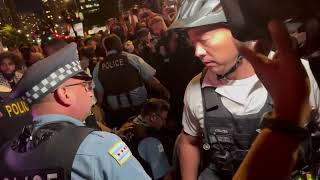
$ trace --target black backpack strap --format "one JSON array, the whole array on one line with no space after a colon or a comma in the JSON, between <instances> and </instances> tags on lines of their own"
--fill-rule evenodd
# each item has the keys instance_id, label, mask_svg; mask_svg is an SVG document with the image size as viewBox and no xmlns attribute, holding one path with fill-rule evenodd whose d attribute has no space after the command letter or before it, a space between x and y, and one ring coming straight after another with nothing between
<instances>
[{"instance_id":1,"label":"black backpack strap","mask_svg":"<svg viewBox=\"0 0 320 180\"><path fill-rule=\"evenodd\" d=\"M91 132L95 131L96 130L90 128L79 126L74 125L69 123L58 123L60 127L58 128L62 128L54 137L48 140L48 145L50 149L50 151L48 159L52 161L56 161L57 163L57 167L63 167L67 176L68 179L71 179L71 175L72 167L74 159L79 147L83 141ZM56 159L59 158L59 160Z\"/></svg>"}]
</instances>

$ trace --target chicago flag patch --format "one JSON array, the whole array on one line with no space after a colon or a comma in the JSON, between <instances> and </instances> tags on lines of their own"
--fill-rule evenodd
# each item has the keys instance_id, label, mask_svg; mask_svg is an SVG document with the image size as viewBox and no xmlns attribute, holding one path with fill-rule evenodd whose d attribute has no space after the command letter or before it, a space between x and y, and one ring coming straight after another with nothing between
<instances>
[{"instance_id":1,"label":"chicago flag patch","mask_svg":"<svg viewBox=\"0 0 320 180\"><path fill-rule=\"evenodd\" d=\"M131 158L132 154L129 148L123 141L119 141L110 148L108 152L118 163L121 167L124 164Z\"/></svg>"}]
</instances>

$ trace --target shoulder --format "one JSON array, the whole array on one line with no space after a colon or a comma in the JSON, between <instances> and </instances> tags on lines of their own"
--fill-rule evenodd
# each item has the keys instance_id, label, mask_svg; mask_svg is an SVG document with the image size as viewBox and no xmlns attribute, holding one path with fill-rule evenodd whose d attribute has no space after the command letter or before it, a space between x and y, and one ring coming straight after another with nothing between
<instances>
[{"instance_id":1,"label":"shoulder","mask_svg":"<svg viewBox=\"0 0 320 180\"><path fill-rule=\"evenodd\" d=\"M308 75L311 85L311 86L315 86L318 90L318 86L316 80L312 71L308 60L302 59L301 60L301 61ZM314 90L313 88L312 90Z\"/></svg>"},{"instance_id":2,"label":"shoulder","mask_svg":"<svg viewBox=\"0 0 320 180\"><path fill-rule=\"evenodd\" d=\"M139 143L139 147L140 145L145 146L156 146L160 144L161 144L160 140L156 139L158 138L151 137L149 137L144 139Z\"/></svg>"},{"instance_id":3,"label":"shoulder","mask_svg":"<svg viewBox=\"0 0 320 180\"><path fill-rule=\"evenodd\" d=\"M309 61L304 59L301 59L301 61L309 77L312 76L313 78L313 74L310 67Z\"/></svg>"},{"instance_id":4,"label":"shoulder","mask_svg":"<svg viewBox=\"0 0 320 180\"><path fill-rule=\"evenodd\" d=\"M78 150L77 154L95 155L99 155L101 152L105 154L110 149L115 145L120 142L122 142L122 140L117 136L111 133L99 131L94 131L87 136L81 144Z\"/></svg>"},{"instance_id":5,"label":"shoulder","mask_svg":"<svg viewBox=\"0 0 320 180\"><path fill-rule=\"evenodd\" d=\"M138 148L139 154L143 156L150 155L155 156L157 154L162 153L164 152L164 148L161 142L161 141L156 138L152 137L148 137L148 138L143 139L139 144Z\"/></svg>"},{"instance_id":6,"label":"shoulder","mask_svg":"<svg viewBox=\"0 0 320 180\"><path fill-rule=\"evenodd\" d=\"M128 59L128 60L132 62L132 61L136 63L137 64L143 64L144 62L144 61L140 56L130 53L126 52L122 52L122 55L126 56Z\"/></svg>"},{"instance_id":7,"label":"shoulder","mask_svg":"<svg viewBox=\"0 0 320 180\"><path fill-rule=\"evenodd\" d=\"M129 59L139 59L140 57L134 54L123 51L121 54L125 56Z\"/></svg>"},{"instance_id":8,"label":"shoulder","mask_svg":"<svg viewBox=\"0 0 320 180\"><path fill-rule=\"evenodd\" d=\"M185 92L185 97L184 99L185 103L192 102L197 99L201 97L201 90L200 85L201 73L200 73L191 80L188 85Z\"/></svg>"}]
</instances>

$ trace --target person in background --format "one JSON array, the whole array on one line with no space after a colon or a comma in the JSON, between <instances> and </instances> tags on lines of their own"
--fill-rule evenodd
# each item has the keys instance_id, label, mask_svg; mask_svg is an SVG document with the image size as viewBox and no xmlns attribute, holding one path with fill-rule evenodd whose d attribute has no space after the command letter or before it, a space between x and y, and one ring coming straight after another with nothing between
<instances>
[{"instance_id":1,"label":"person in background","mask_svg":"<svg viewBox=\"0 0 320 180\"><path fill-rule=\"evenodd\" d=\"M44 52L45 56L49 56L53 54L55 52L62 48L68 44L65 40L61 39L52 39L54 40L50 41L47 43L43 45Z\"/></svg>"},{"instance_id":2,"label":"person in background","mask_svg":"<svg viewBox=\"0 0 320 180\"><path fill-rule=\"evenodd\" d=\"M20 80L21 79L23 75L22 73L18 71L21 67L21 61L18 56L11 52L4 52L0 54L0 79L1 83L6 84L6 86L12 89L13 89Z\"/></svg>"},{"instance_id":3,"label":"person in background","mask_svg":"<svg viewBox=\"0 0 320 180\"><path fill-rule=\"evenodd\" d=\"M31 51L35 53L39 53L43 54L43 50L42 49L38 44L34 43L31 45Z\"/></svg>"},{"instance_id":4,"label":"person in background","mask_svg":"<svg viewBox=\"0 0 320 180\"><path fill-rule=\"evenodd\" d=\"M162 141L163 139L161 131L165 126L168 113L170 106L165 100L153 98L150 99L142 106L140 115L139 115L132 120L132 123L135 124L133 131L133 137L127 145L132 149L133 153L143 166L147 173L155 180L167 180L172 179L171 174L171 169L166 153L169 149L165 149Z\"/></svg>"},{"instance_id":5,"label":"person in background","mask_svg":"<svg viewBox=\"0 0 320 180\"><path fill-rule=\"evenodd\" d=\"M145 0L144 4L143 5L144 7L149 9L153 11L152 12L159 14L161 13L161 1L159 0Z\"/></svg>"},{"instance_id":6,"label":"person in background","mask_svg":"<svg viewBox=\"0 0 320 180\"><path fill-rule=\"evenodd\" d=\"M88 37L84 40L84 44L86 47L93 48L95 50L96 50L97 44L97 42L92 38L94 37Z\"/></svg>"},{"instance_id":7,"label":"person in background","mask_svg":"<svg viewBox=\"0 0 320 180\"><path fill-rule=\"evenodd\" d=\"M4 48L2 42L0 40L0 53L4 52Z\"/></svg>"},{"instance_id":8,"label":"person in background","mask_svg":"<svg viewBox=\"0 0 320 180\"><path fill-rule=\"evenodd\" d=\"M152 40L152 36L149 29L147 28L141 28L136 32L137 38L135 42L134 42L138 55L141 57L149 64L154 68L158 68L156 66L156 61L157 60L156 55L156 50L155 45Z\"/></svg>"},{"instance_id":9,"label":"person in background","mask_svg":"<svg viewBox=\"0 0 320 180\"><path fill-rule=\"evenodd\" d=\"M125 42L127 43L124 44L124 49L129 53L135 54L136 52L135 53L135 48L132 41L129 40Z\"/></svg>"},{"instance_id":10,"label":"person in background","mask_svg":"<svg viewBox=\"0 0 320 180\"><path fill-rule=\"evenodd\" d=\"M147 94L146 86L148 86L161 94L164 98L168 99L171 95L167 90L154 76L156 72L151 66L138 56L123 51L123 46L120 39L117 35L113 34L104 39L104 44L107 54L106 59L98 64L93 71L93 78L96 85L96 90L98 102L103 105L103 108L109 118L107 118L108 122L108 126L112 128L119 127L130 117L138 113L142 104L147 100L148 92Z\"/></svg>"},{"instance_id":11,"label":"person in background","mask_svg":"<svg viewBox=\"0 0 320 180\"><path fill-rule=\"evenodd\" d=\"M120 23L117 23L113 24L110 28L110 32L111 34L115 34L120 38L122 43L125 43L127 40L127 32Z\"/></svg>"},{"instance_id":12,"label":"person in background","mask_svg":"<svg viewBox=\"0 0 320 180\"><path fill-rule=\"evenodd\" d=\"M24 46L20 48L20 51L27 67L29 67L39 61L44 58L43 54L39 52L32 52L31 48L27 46Z\"/></svg>"},{"instance_id":13,"label":"person in background","mask_svg":"<svg viewBox=\"0 0 320 180\"><path fill-rule=\"evenodd\" d=\"M148 26L151 30L152 34L156 36L158 40L159 38L160 40L160 38L163 34L164 33L168 30L168 28L164 20L161 16L157 15L158 16L155 16L151 18L150 19L148 23Z\"/></svg>"}]
</instances>

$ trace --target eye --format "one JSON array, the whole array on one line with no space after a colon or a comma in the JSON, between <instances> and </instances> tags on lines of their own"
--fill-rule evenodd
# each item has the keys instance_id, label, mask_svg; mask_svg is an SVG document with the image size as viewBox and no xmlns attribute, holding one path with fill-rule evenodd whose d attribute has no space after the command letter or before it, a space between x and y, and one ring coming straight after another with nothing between
<instances>
[{"instance_id":1,"label":"eye","mask_svg":"<svg viewBox=\"0 0 320 180\"><path fill-rule=\"evenodd\" d=\"M200 40L200 43L205 46L208 46L210 44L210 40L213 38L207 38L209 39L204 39Z\"/></svg>"}]
</instances>

